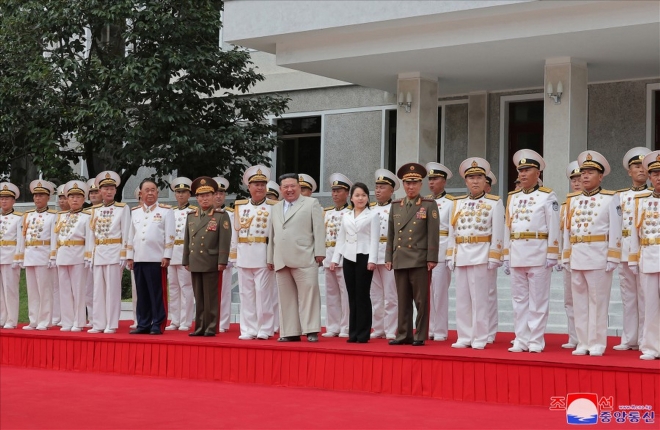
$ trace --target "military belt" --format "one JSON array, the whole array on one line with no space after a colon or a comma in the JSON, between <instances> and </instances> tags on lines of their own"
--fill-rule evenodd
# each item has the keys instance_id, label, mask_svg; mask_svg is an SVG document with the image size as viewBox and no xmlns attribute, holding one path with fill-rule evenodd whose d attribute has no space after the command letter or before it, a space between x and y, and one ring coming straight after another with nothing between
<instances>
[{"instance_id":1,"label":"military belt","mask_svg":"<svg viewBox=\"0 0 660 430\"><path fill-rule=\"evenodd\" d=\"M335 247L336 243L336 241L326 241L325 244L326 248L331 247Z\"/></svg>"},{"instance_id":2,"label":"military belt","mask_svg":"<svg viewBox=\"0 0 660 430\"><path fill-rule=\"evenodd\" d=\"M379 240L380 243L386 243L387 241L387 237L380 237Z\"/></svg>"},{"instance_id":3,"label":"military belt","mask_svg":"<svg viewBox=\"0 0 660 430\"><path fill-rule=\"evenodd\" d=\"M268 238L266 237L239 237L238 239L238 243L268 243Z\"/></svg>"},{"instance_id":4,"label":"military belt","mask_svg":"<svg viewBox=\"0 0 660 430\"><path fill-rule=\"evenodd\" d=\"M51 244L50 240L30 240L32 241L27 241L25 244L25 246L46 246Z\"/></svg>"},{"instance_id":5,"label":"military belt","mask_svg":"<svg viewBox=\"0 0 660 430\"><path fill-rule=\"evenodd\" d=\"M177 245L182 245L184 244L184 240L182 239L175 239L174 242L175 247Z\"/></svg>"},{"instance_id":6,"label":"military belt","mask_svg":"<svg viewBox=\"0 0 660 430\"><path fill-rule=\"evenodd\" d=\"M0 246L15 246L17 245L17 241L15 240L0 240Z\"/></svg>"},{"instance_id":7,"label":"military belt","mask_svg":"<svg viewBox=\"0 0 660 430\"><path fill-rule=\"evenodd\" d=\"M449 235L449 231L447 230L439 230L439 236L447 236Z\"/></svg>"},{"instance_id":8,"label":"military belt","mask_svg":"<svg viewBox=\"0 0 660 430\"><path fill-rule=\"evenodd\" d=\"M570 239L570 243L584 243L599 242L603 242L608 241L608 236L606 235L593 235L589 236L571 236Z\"/></svg>"},{"instance_id":9,"label":"military belt","mask_svg":"<svg viewBox=\"0 0 660 430\"><path fill-rule=\"evenodd\" d=\"M660 245L660 237L657 237L653 238L642 238L641 241L641 245L645 246L656 245Z\"/></svg>"},{"instance_id":10,"label":"military belt","mask_svg":"<svg viewBox=\"0 0 660 430\"><path fill-rule=\"evenodd\" d=\"M58 247L63 246L84 246L86 241L82 240L61 240L59 241L58 242Z\"/></svg>"},{"instance_id":11,"label":"military belt","mask_svg":"<svg viewBox=\"0 0 660 430\"><path fill-rule=\"evenodd\" d=\"M510 234L510 240L525 239L547 239L548 237L548 233L536 232L516 232Z\"/></svg>"},{"instance_id":12,"label":"military belt","mask_svg":"<svg viewBox=\"0 0 660 430\"><path fill-rule=\"evenodd\" d=\"M96 239L95 242L96 245L105 245L116 244L120 244L122 243L122 239L118 238L112 238L108 239Z\"/></svg>"},{"instance_id":13,"label":"military belt","mask_svg":"<svg viewBox=\"0 0 660 430\"><path fill-rule=\"evenodd\" d=\"M629 230L622 230L622 236L625 237L629 237L631 233L631 231Z\"/></svg>"},{"instance_id":14,"label":"military belt","mask_svg":"<svg viewBox=\"0 0 660 430\"><path fill-rule=\"evenodd\" d=\"M456 242L457 244L468 243L483 243L490 242L492 237L493 236L490 235L486 236L460 236L456 238Z\"/></svg>"}]
</instances>

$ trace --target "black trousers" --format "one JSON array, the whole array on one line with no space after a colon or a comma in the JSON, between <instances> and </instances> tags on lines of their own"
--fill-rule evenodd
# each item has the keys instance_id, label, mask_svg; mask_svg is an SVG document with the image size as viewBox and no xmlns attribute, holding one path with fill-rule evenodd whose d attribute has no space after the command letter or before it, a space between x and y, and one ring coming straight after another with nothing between
<instances>
[{"instance_id":1,"label":"black trousers","mask_svg":"<svg viewBox=\"0 0 660 430\"><path fill-rule=\"evenodd\" d=\"M135 262L133 268L135 278L137 294L137 307L136 312L138 329L148 329L152 331L160 331L161 324L165 321L166 316L163 298L162 281L162 271L160 262Z\"/></svg>"},{"instance_id":2,"label":"black trousers","mask_svg":"<svg viewBox=\"0 0 660 430\"><path fill-rule=\"evenodd\" d=\"M368 259L368 255L364 254L357 254L355 263L344 258L343 265L343 270L349 301L349 339L362 342L369 341L372 322L372 305L370 297L370 290L373 272L367 269Z\"/></svg>"},{"instance_id":3,"label":"black trousers","mask_svg":"<svg viewBox=\"0 0 660 430\"><path fill-rule=\"evenodd\" d=\"M218 300L219 294L219 271L212 272L191 272L192 283L195 300L195 329L194 333L199 334L209 333L215 334L217 330L219 319L219 304Z\"/></svg>"}]
</instances>

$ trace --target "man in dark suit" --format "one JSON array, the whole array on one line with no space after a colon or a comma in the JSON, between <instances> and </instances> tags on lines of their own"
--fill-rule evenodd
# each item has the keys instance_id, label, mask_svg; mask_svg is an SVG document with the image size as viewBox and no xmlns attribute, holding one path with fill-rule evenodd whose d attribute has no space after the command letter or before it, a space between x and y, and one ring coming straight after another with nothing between
<instances>
[{"instance_id":1,"label":"man in dark suit","mask_svg":"<svg viewBox=\"0 0 660 430\"><path fill-rule=\"evenodd\" d=\"M218 290L219 273L225 270L228 261L231 237L230 220L228 214L222 209L214 209L213 202L213 196L218 188L217 182L210 177L199 177L191 183L191 192L196 195L199 205L198 209L188 215L184 239L184 246L182 263L191 273L196 308L195 317L195 331L188 335L193 336L215 336L217 331L219 315Z\"/></svg>"},{"instance_id":2,"label":"man in dark suit","mask_svg":"<svg viewBox=\"0 0 660 430\"><path fill-rule=\"evenodd\" d=\"M406 197L392 202L389 219L388 236L385 259L385 265L388 270L394 269L398 300L398 327L396 339L389 341L390 345L412 344L414 346L423 346L428 335L429 313L429 274L437 264L439 241L439 221L437 205L433 199L421 198L420 193L423 179L427 173L425 167L416 163L408 163L399 168L397 175L403 182ZM417 311L414 337L412 320L413 314L412 304L413 300Z\"/></svg>"}]
</instances>

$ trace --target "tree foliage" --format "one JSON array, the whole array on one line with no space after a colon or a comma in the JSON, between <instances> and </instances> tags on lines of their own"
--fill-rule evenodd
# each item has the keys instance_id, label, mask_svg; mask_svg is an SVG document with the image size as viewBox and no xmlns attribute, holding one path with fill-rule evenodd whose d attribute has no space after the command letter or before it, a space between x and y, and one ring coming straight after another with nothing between
<instances>
[{"instance_id":1,"label":"tree foliage","mask_svg":"<svg viewBox=\"0 0 660 430\"><path fill-rule=\"evenodd\" d=\"M77 176L70 165L85 159L90 178L106 168L120 173L123 183L142 166L154 169L162 186L173 170L190 177L224 174L237 189L244 166L258 163L269 164L268 152L277 144L274 129L265 119L268 115L279 115L286 109L287 99L274 95L251 95L250 88L265 78L254 69L248 51L238 48L222 49L219 44L221 0L0 0L0 147L0 173L16 168L19 160L27 156L46 178L62 182Z\"/></svg>"}]
</instances>

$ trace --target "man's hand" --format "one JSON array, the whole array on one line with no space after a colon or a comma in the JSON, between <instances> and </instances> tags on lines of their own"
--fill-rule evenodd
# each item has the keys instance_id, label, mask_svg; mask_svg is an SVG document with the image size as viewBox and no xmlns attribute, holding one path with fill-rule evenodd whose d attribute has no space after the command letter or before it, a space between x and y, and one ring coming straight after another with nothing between
<instances>
[{"instance_id":1,"label":"man's hand","mask_svg":"<svg viewBox=\"0 0 660 430\"><path fill-rule=\"evenodd\" d=\"M559 263L553 268L558 272L559 272L563 271L564 267L563 264Z\"/></svg>"},{"instance_id":2,"label":"man's hand","mask_svg":"<svg viewBox=\"0 0 660 430\"><path fill-rule=\"evenodd\" d=\"M547 258L545 267L547 268L551 268L557 265L558 264L558 260L554 259L548 259Z\"/></svg>"},{"instance_id":3,"label":"man's hand","mask_svg":"<svg viewBox=\"0 0 660 430\"><path fill-rule=\"evenodd\" d=\"M454 261L450 260L446 260L446 263L447 267L450 271L454 271L455 267L455 265Z\"/></svg>"},{"instance_id":4,"label":"man's hand","mask_svg":"<svg viewBox=\"0 0 660 430\"><path fill-rule=\"evenodd\" d=\"M385 265L386 270L391 271L392 269L392 263L390 262L386 262Z\"/></svg>"},{"instance_id":5,"label":"man's hand","mask_svg":"<svg viewBox=\"0 0 660 430\"><path fill-rule=\"evenodd\" d=\"M629 265L629 268L632 274L637 275L639 274L639 269L637 265Z\"/></svg>"},{"instance_id":6,"label":"man's hand","mask_svg":"<svg viewBox=\"0 0 660 430\"><path fill-rule=\"evenodd\" d=\"M127 261L125 260L127 259L120 259L119 265L121 270L125 270L123 269L126 268Z\"/></svg>"},{"instance_id":7,"label":"man's hand","mask_svg":"<svg viewBox=\"0 0 660 430\"><path fill-rule=\"evenodd\" d=\"M368 263L367 268L367 270L372 271L374 271L376 267L377 266L373 263Z\"/></svg>"},{"instance_id":8,"label":"man's hand","mask_svg":"<svg viewBox=\"0 0 660 430\"><path fill-rule=\"evenodd\" d=\"M273 269L274 271L274 264L270 263L267 264L268 269L272 271Z\"/></svg>"},{"instance_id":9,"label":"man's hand","mask_svg":"<svg viewBox=\"0 0 660 430\"><path fill-rule=\"evenodd\" d=\"M132 259L128 259L126 262L126 266L128 269L129 270L133 270L134 266L134 261Z\"/></svg>"},{"instance_id":10,"label":"man's hand","mask_svg":"<svg viewBox=\"0 0 660 430\"><path fill-rule=\"evenodd\" d=\"M608 260L606 268L606 272L611 272L615 270L617 268L618 264L613 262L609 262Z\"/></svg>"},{"instance_id":11,"label":"man's hand","mask_svg":"<svg viewBox=\"0 0 660 430\"><path fill-rule=\"evenodd\" d=\"M325 256L317 256L316 255L315 260L319 266L320 265L324 262Z\"/></svg>"},{"instance_id":12,"label":"man's hand","mask_svg":"<svg viewBox=\"0 0 660 430\"><path fill-rule=\"evenodd\" d=\"M328 268L329 270L334 272L337 266L336 263L332 262Z\"/></svg>"},{"instance_id":13,"label":"man's hand","mask_svg":"<svg viewBox=\"0 0 660 430\"><path fill-rule=\"evenodd\" d=\"M507 259L507 261L504 261L503 268L503 270L506 275L510 275L510 263Z\"/></svg>"},{"instance_id":14,"label":"man's hand","mask_svg":"<svg viewBox=\"0 0 660 430\"><path fill-rule=\"evenodd\" d=\"M190 268L189 265L186 265L184 266L185 270L186 270L190 272Z\"/></svg>"},{"instance_id":15,"label":"man's hand","mask_svg":"<svg viewBox=\"0 0 660 430\"><path fill-rule=\"evenodd\" d=\"M487 265L487 269L490 270L494 270L502 266L503 262L501 261L489 261Z\"/></svg>"},{"instance_id":16,"label":"man's hand","mask_svg":"<svg viewBox=\"0 0 660 430\"><path fill-rule=\"evenodd\" d=\"M170 263L170 259L168 258L163 258L161 262L161 267L167 268L168 267Z\"/></svg>"},{"instance_id":17,"label":"man's hand","mask_svg":"<svg viewBox=\"0 0 660 430\"><path fill-rule=\"evenodd\" d=\"M56 267L56 263L54 259L53 260L49 260L47 266L48 269L51 269Z\"/></svg>"},{"instance_id":18,"label":"man's hand","mask_svg":"<svg viewBox=\"0 0 660 430\"><path fill-rule=\"evenodd\" d=\"M20 263L16 262L14 262L11 264L11 268L14 269L16 269L20 267Z\"/></svg>"},{"instance_id":19,"label":"man's hand","mask_svg":"<svg viewBox=\"0 0 660 430\"><path fill-rule=\"evenodd\" d=\"M228 265L220 264L218 266L218 271L221 272L225 270L227 266Z\"/></svg>"},{"instance_id":20,"label":"man's hand","mask_svg":"<svg viewBox=\"0 0 660 430\"><path fill-rule=\"evenodd\" d=\"M437 265L437 262L427 262L427 269L428 271L432 271Z\"/></svg>"}]
</instances>

